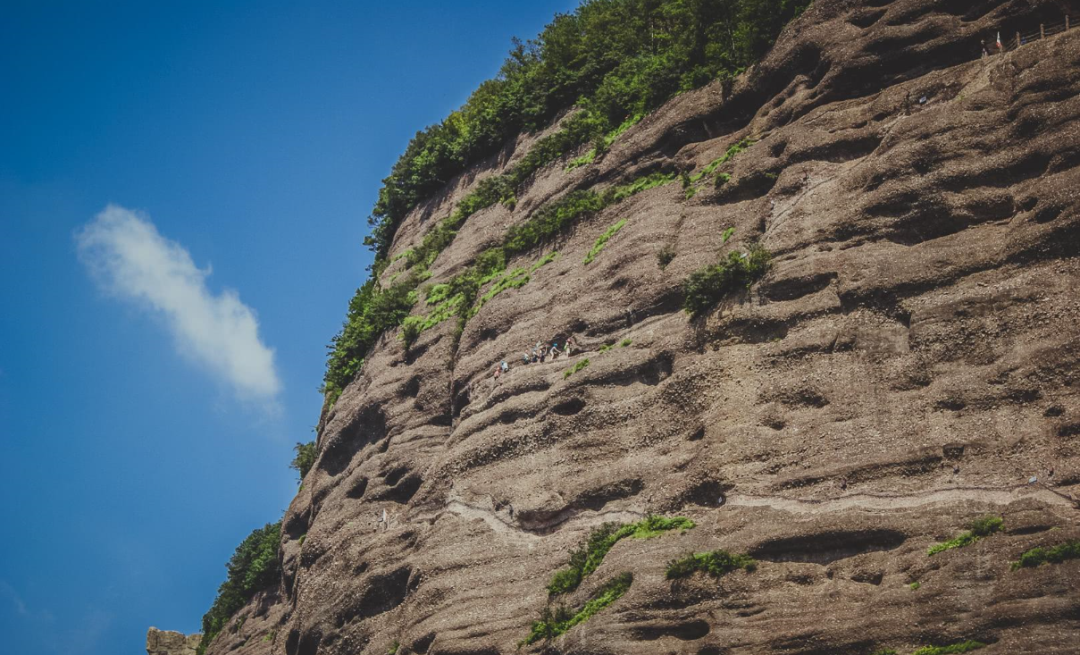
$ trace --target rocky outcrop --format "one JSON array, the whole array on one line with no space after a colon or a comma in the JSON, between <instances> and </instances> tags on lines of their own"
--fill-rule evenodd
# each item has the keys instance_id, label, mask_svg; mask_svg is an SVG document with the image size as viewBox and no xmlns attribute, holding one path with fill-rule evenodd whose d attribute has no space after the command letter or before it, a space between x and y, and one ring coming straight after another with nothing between
<instances>
[{"instance_id":1,"label":"rocky outcrop","mask_svg":"<svg viewBox=\"0 0 1080 655\"><path fill-rule=\"evenodd\" d=\"M981 40L1062 20L1075 3L1031 0L820 0L783 34L770 55L727 90L717 84L680 96L628 131L599 162L569 172L556 165L538 173L512 210L501 205L475 213L432 266L432 283L448 280L511 227L569 191L622 184L654 171L697 173L745 138L754 144L718 169L727 183L664 184L609 207L510 267L529 267L552 249L560 256L485 304L457 336L453 320L425 331L407 352L395 334L386 334L319 426L320 458L284 517L281 585L256 599L215 641L208 653L489 655L514 652L549 602L545 585L592 529L607 521L628 522L652 512L688 516L698 527L654 539L618 541L591 577L562 602L575 609L622 571L634 574L626 596L550 643L524 647L523 652L711 655L721 653L861 654L978 639L989 653L1074 653L1080 636L1080 561L1012 571L1009 563L1029 548L1080 538L1075 499L1080 490L1080 29L981 59ZM767 277L696 321L680 311L680 284L691 272L756 240L775 255ZM482 177L521 157L533 139L524 136L508 152L460 178L409 217L398 232L393 255L412 247ZM664 566L672 559L719 548L756 557L756 571L668 582ZM573 334L581 351L571 359L520 365L494 381L492 364L517 361L537 340L563 340ZM927 556L929 546L958 535L971 520L989 513L1004 518L1004 529L967 547ZM601 234L621 220L626 222L589 265L583 261ZM387 281L405 266L400 259L383 273ZM657 253L666 247L675 257L662 267Z\"/></svg>"},{"instance_id":2,"label":"rocky outcrop","mask_svg":"<svg viewBox=\"0 0 1080 655\"><path fill-rule=\"evenodd\" d=\"M148 630L146 648L148 655L194 655L201 638L201 634L184 635L183 633L172 631L163 631L153 627Z\"/></svg>"}]
</instances>

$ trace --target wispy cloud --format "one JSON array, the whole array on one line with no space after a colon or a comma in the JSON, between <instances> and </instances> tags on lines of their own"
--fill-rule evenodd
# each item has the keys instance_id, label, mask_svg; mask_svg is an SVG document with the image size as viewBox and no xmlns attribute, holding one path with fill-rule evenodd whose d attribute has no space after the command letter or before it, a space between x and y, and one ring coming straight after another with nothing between
<instances>
[{"instance_id":1,"label":"wispy cloud","mask_svg":"<svg viewBox=\"0 0 1080 655\"><path fill-rule=\"evenodd\" d=\"M282 387L274 364L274 352L260 341L255 311L242 303L236 291L227 289L216 295L207 288L206 279L212 271L199 269L183 246L162 236L148 217L115 205L110 205L76 234L79 257L105 291L162 316L173 334L179 351L202 365L214 375L227 383L244 399L272 401Z\"/></svg>"}]
</instances>

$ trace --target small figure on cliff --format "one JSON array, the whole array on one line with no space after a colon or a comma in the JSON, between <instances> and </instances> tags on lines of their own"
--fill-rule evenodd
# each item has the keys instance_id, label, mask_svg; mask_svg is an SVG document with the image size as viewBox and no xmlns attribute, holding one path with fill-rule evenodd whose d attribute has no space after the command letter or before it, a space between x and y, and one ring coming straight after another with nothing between
<instances>
[{"instance_id":1,"label":"small figure on cliff","mask_svg":"<svg viewBox=\"0 0 1080 655\"><path fill-rule=\"evenodd\" d=\"M569 358L572 354L572 352L576 345L574 342L573 337L568 337L565 345L565 349L566 357Z\"/></svg>"},{"instance_id":2,"label":"small figure on cliff","mask_svg":"<svg viewBox=\"0 0 1080 655\"><path fill-rule=\"evenodd\" d=\"M500 366L496 365L494 369L493 377L496 382L497 383L501 374L502 370Z\"/></svg>"},{"instance_id":3,"label":"small figure on cliff","mask_svg":"<svg viewBox=\"0 0 1080 655\"><path fill-rule=\"evenodd\" d=\"M505 360L504 359L501 363L500 367L503 373L509 372L510 368Z\"/></svg>"},{"instance_id":4,"label":"small figure on cliff","mask_svg":"<svg viewBox=\"0 0 1080 655\"><path fill-rule=\"evenodd\" d=\"M553 342L552 346L548 354L551 360L555 362L556 358L560 353L557 342Z\"/></svg>"}]
</instances>

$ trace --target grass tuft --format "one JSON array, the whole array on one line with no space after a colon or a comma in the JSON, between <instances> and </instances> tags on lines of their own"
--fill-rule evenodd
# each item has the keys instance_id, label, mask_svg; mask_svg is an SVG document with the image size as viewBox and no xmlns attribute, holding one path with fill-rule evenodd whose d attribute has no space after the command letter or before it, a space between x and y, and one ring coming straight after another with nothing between
<instances>
[{"instance_id":1,"label":"grass tuft","mask_svg":"<svg viewBox=\"0 0 1080 655\"><path fill-rule=\"evenodd\" d=\"M721 577L730 572L741 569L751 572L756 569L756 560L746 555L730 553L724 550L716 550L711 552L701 553L693 553L683 558L670 561L666 569L666 578L670 580L688 577L699 570L715 578Z\"/></svg>"},{"instance_id":2,"label":"grass tuft","mask_svg":"<svg viewBox=\"0 0 1080 655\"><path fill-rule=\"evenodd\" d=\"M641 521L631 524L605 523L593 531L582 546L572 551L568 568L556 572L548 586L549 596L555 596L571 592L577 588L583 579L597 569L610 549L619 541L625 538L647 539L659 536L665 532L675 530L688 530L695 527L694 522L684 517L665 517L650 515Z\"/></svg>"},{"instance_id":3,"label":"grass tuft","mask_svg":"<svg viewBox=\"0 0 1080 655\"><path fill-rule=\"evenodd\" d=\"M590 364L590 360L587 358L579 361L572 367L564 372L564 379L568 378L572 375L584 369Z\"/></svg>"},{"instance_id":4,"label":"grass tuft","mask_svg":"<svg viewBox=\"0 0 1080 655\"><path fill-rule=\"evenodd\" d=\"M1023 553L1018 561L1012 563L1011 570L1017 570L1021 568L1031 568L1050 563L1061 563L1067 560L1080 559L1080 540L1074 540L1051 547L1039 547L1033 548Z\"/></svg>"},{"instance_id":5,"label":"grass tuft","mask_svg":"<svg viewBox=\"0 0 1080 655\"><path fill-rule=\"evenodd\" d=\"M622 229L626 223L626 219L622 219L610 227L602 234L597 239L592 248L584 259L584 264L590 264L599 254L604 248L608 240Z\"/></svg>"},{"instance_id":6,"label":"grass tuft","mask_svg":"<svg viewBox=\"0 0 1080 655\"><path fill-rule=\"evenodd\" d=\"M995 516L984 516L974 521L968 526L968 530L951 540L932 546L928 551L928 557L948 550L965 547L1000 530L1003 525L1003 518Z\"/></svg>"},{"instance_id":7,"label":"grass tuft","mask_svg":"<svg viewBox=\"0 0 1080 655\"><path fill-rule=\"evenodd\" d=\"M633 580L632 574L628 572L621 574L601 587L585 605L578 612L573 613L563 605L553 609L549 606L545 608L540 619L532 623L529 635L519 645L529 645L541 640L549 640L563 634L575 626L585 621L623 596L629 589Z\"/></svg>"}]
</instances>

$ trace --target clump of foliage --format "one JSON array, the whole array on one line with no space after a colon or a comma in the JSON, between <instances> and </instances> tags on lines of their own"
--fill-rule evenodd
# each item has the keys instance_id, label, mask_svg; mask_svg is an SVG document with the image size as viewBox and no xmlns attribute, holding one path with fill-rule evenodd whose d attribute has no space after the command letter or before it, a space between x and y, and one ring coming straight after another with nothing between
<instances>
[{"instance_id":1,"label":"clump of foliage","mask_svg":"<svg viewBox=\"0 0 1080 655\"><path fill-rule=\"evenodd\" d=\"M629 339L625 339L620 343L620 347L627 347L631 345L633 340Z\"/></svg>"},{"instance_id":2,"label":"clump of foliage","mask_svg":"<svg viewBox=\"0 0 1080 655\"><path fill-rule=\"evenodd\" d=\"M946 646L929 646L918 649L911 655L951 655L965 653L986 647L987 644L974 640L969 640L959 643Z\"/></svg>"},{"instance_id":3,"label":"clump of foliage","mask_svg":"<svg viewBox=\"0 0 1080 655\"><path fill-rule=\"evenodd\" d=\"M705 166L702 171L694 175L688 177L685 186L688 186L696 183L704 177L713 173L720 166L730 161L753 145L756 142L748 136L728 148L724 155ZM726 176L730 181L730 175Z\"/></svg>"},{"instance_id":4,"label":"clump of foliage","mask_svg":"<svg viewBox=\"0 0 1080 655\"><path fill-rule=\"evenodd\" d=\"M315 441L311 441L307 443L296 443L294 448L295 456L291 462L289 467L297 471L299 476L298 484L302 482L315 463L318 454Z\"/></svg>"},{"instance_id":5,"label":"clump of foliage","mask_svg":"<svg viewBox=\"0 0 1080 655\"><path fill-rule=\"evenodd\" d=\"M666 573L666 578L670 580L688 577L697 571L702 571L715 578L721 577L730 572L741 569L751 572L756 569L756 561L747 555L730 553L724 550L716 550L711 552L701 553L693 553L683 558L671 561L667 564Z\"/></svg>"},{"instance_id":6,"label":"clump of foliage","mask_svg":"<svg viewBox=\"0 0 1080 655\"><path fill-rule=\"evenodd\" d=\"M390 645L387 651L388 655L395 655L399 652L400 644L398 640L394 640Z\"/></svg>"},{"instance_id":7,"label":"clump of foliage","mask_svg":"<svg viewBox=\"0 0 1080 655\"><path fill-rule=\"evenodd\" d=\"M202 655L213 640L221 631L233 615L239 610L257 593L276 583L280 575L278 553L281 525L279 521L253 531L237 548L227 565L227 580L218 588L218 593L210 609L202 618L202 637L197 650L197 655Z\"/></svg>"},{"instance_id":8,"label":"clump of foliage","mask_svg":"<svg viewBox=\"0 0 1080 655\"><path fill-rule=\"evenodd\" d=\"M995 516L986 516L975 520L968 526L968 530L951 540L933 546L927 551L929 556L952 549L965 547L1000 530L1003 525L1003 518Z\"/></svg>"},{"instance_id":9,"label":"clump of foliage","mask_svg":"<svg viewBox=\"0 0 1080 655\"><path fill-rule=\"evenodd\" d=\"M579 361L572 367L564 372L564 379L568 378L572 375L584 369L590 364L590 360L586 358Z\"/></svg>"},{"instance_id":10,"label":"clump of foliage","mask_svg":"<svg viewBox=\"0 0 1080 655\"><path fill-rule=\"evenodd\" d=\"M362 286L350 302L346 320L340 333L332 339L322 391L329 396L330 403L335 402L344 388L359 371L368 352L384 331L398 327L409 313L416 300L415 288L419 283L417 276L410 275L408 279L383 289L373 276Z\"/></svg>"},{"instance_id":11,"label":"clump of foliage","mask_svg":"<svg viewBox=\"0 0 1080 655\"><path fill-rule=\"evenodd\" d=\"M683 284L684 302L683 306L685 311L694 317L700 316L712 309L726 296L733 291L748 288L765 275L770 265L771 255L765 248L758 244L753 244L744 252L732 251L718 264L707 266L694 272Z\"/></svg>"},{"instance_id":12,"label":"clump of foliage","mask_svg":"<svg viewBox=\"0 0 1080 655\"><path fill-rule=\"evenodd\" d=\"M583 2L574 12L558 15L534 41L516 42L496 77L481 84L464 105L441 122L417 133L384 181L369 221L373 229L367 242L383 260L398 225L410 210L469 166L497 152L511 138L523 131L536 131L546 126L558 113L577 103L580 110L538 151L523 173L527 173L591 140L600 152L625 123L635 121L679 92L699 87L715 78L731 78L758 59L771 46L782 27L810 4L809 0L610 0L603 2Z\"/></svg>"},{"instance_id":13,"label":"clump of foliage","mask_svg":"<svg viewBox=\"0 0 1080 655\"><path fill-rule=\"evenodd\" d=\"M1061 563L1067 560L1080 559L1080 540L1074 540L1051 547L1039 547L1033 548L1023 553L1018 561L1012 563L1011 567L1014 571L1023 568L1034 568L1046 563Z\"/></svg>"},{"instance_id":14,"label":"clump of foliage","mask_svg":"<svg viewBox=\"0 0 1080 655\"><path fill-rule=\"evenodd\" d=\"M696 526L694 522L684 517L668 518L654 515L650 515L641 521L631 524L606 523L595 529L582 546L571 553L569 568L556 572L548 586L549 596L555 596L571 592L577 588L582 580L598 568L606 555L617 542L628 537L641 539L655 537L672 530L689 530Z\"/></svg>"},{"instance_id":15,"label":"clump of foliage","mask_svg":"<svg viewBox=\"0 0 1080 655\"><path fill-rule=\"evenodd\" d=\"M540 619L532 623L530 633L519 645L530 645L541 640L549 640L563 634L575 626L585 621L623 596L629 589L633 580L632 573L626 572L613 579L601 587L579 612L573 613L563 605L552 610L549 606L544 609Z\"/></svg>"},{"instance_id":16,"label":"clump of foliage","mask_svg":"<svg viewBox=\"0 0 1080 655\"><path fill-rule=\"evenodd\" d=\"M589 252L584 259L584 264L588 264L592 262L604 248L609 239L623 228L626 223L626 219L622 219L610 227L602 234L597 239Z\"/></svg>"},{"instance_id":17,"label":"clump of foliage","mask_svg":"<svg viewBox=\"0 0 1080 655\"><path fill-rule=\"evenodd\" d=\"M915 581L909 584L909 588L913 591L917 590L921 587L921 583L917 581Z\"/></svg>"},{"instance_id":18,"label":"clump of foliage","mask_svg":"<svg viewBox=\"0 0 1080 655\"><path fill-rule=\"evenodd\" d=\"M674 244L665 244L657 253L657 259L659 267L663 270L675 259L677 253Z\"/></svg>"}]
</instances>

